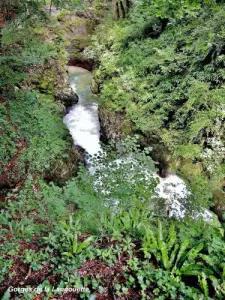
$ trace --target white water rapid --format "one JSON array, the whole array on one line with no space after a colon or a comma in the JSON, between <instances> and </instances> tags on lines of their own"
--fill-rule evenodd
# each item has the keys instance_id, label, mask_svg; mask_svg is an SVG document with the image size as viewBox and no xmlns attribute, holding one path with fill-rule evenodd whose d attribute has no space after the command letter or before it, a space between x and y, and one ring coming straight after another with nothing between
<instances>
[{"instance_id":1,"label":"white water rapid","mask_svg":"<svg viewBox=\"0 0 225 300\"><path fill-rule=\"evenodd\" d=\"M64 122L68 128L76 146L78 145L85 149L88 154L92 155L96 154L100 151L102 151L100 144L100 127L98 113L97 96L92 93L90 86L91 86L92 74L83 68L75 67L69 67L69 74L70 72L69 81L71 86L77 94L79 98L78 104L74 105L69 112L64 118ZM170 216L173 216L177 218L183 218L187 213L184 207L185 200L189 194L184 181L175 174L171 174L166 178L160 178L156 173L153 177L159 178L160 181L157 187L157 193L160 198L166 199L167 208ZM202 217L207 220L211 219L211 214L206 210Z\"/></svg>"},{"instance_id":2,"label":"white water rapid","mask_svg":"<svg viewBox=\"0 0 225 300\"><path fill-rule=\"evenodd\" d=\"M64 119L64 122L68 128L74 141L75 145L80 145L84 150L91 155L93 155L101 151L100 143L100 126L98 116L98 112L97 97L92 92L90 88L92 74L86 70L78 67L69 67L70 76L69 81L72 88L75 91L79 98L78 104L74 105Z\"/></svg>"}]
</instances>

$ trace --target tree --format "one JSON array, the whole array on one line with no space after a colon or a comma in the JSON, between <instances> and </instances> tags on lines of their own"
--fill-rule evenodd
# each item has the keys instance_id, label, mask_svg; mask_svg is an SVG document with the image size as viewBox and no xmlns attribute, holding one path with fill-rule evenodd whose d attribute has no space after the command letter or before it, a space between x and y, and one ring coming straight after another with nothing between
<instances>
[{"instance_id":1,"label":"tree","mask_svg":"<svg viewBox=\"0 0 225 300\"><path fill-rule=\"evenodd\" d=\"M119 18L125 18L131 5L131 0L113 0L113 12L114 18L118 19Z\"/></svg>"}]
</instances>

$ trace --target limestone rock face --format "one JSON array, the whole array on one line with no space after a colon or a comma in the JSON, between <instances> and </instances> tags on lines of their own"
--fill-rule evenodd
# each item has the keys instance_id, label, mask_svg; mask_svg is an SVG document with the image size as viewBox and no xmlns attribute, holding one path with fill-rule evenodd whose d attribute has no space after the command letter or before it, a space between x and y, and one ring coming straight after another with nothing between
<instances>
[{"instance_id":1,"label":"limestone rock face","mask_svg":"<svg viewBox=\"0 0 225 300\"><path fill-rule=\"evenodd\" d=\"M114 141L119 141L124 139L124 138L132 133L132 126L131 122L126 119L125 116L122 112L114 112L110 111L106 108L100 108L99 111L99 115L101 130L101 139L103 142Z\"/></svg>"},{"instance_id":2,"label":"limestone rock face","mask_svg":"<svg viewBox=\"0 0 225 300\"><path fill-rule=\"evenodd\" d=\"M38 89L41 93L46 94L50 94L55 95L59 90L63 90L67 85L67 61L66 59L61 57L62 58L51 59L48 61L43 65L33 66L28 68L27 72L29 76L23 84L25 88L29 88L31 87L34 89Z\"/></svg>"},{"instance_id":3,"label":"limestone rock face","mask_svg":"<svg viewBox=\"0 0 225 300\"><path fill-rule=\"evenodd\" d=\"M213 203L213 211L215 212L218 217L220 221L224 221L225 211L225 193L221 188L219 191L219 189L215 191L214 190Z\"/></svg>"},{"instance_id":4,"label":"limestone rock face","mask_svg":"<svg viewBox=\"0 0 225 300\"><path fill-rule=\"evenodd\" d=\"M93 33L95 22L88 16L78 16L77 14L69 13L63 16L59 16L58 19L61 24L64 31L64 35L67 42L67 51L69 59L69 65L75 65L86 69L91 71L92 69L93 62L85 57L82 51L90 44L91 40L91 34Z\"/></svg>"},{"instance_id":5,"label":"limestone rock face","mask_svg":"<svg viewBox=\"0 0 225 300\"><path fill-rule=\"evenodd\" d=\"M67 87L55 95L55 98L58 100L64 105L66 109L78 103L79 98L78 97L76 93L69 87Z\"/></svg>"},{"instance_id":6,"label":"limestone rock face","mask_svg":"<svg viewBox=\"0 0 225 300\"><path fill-rule=\"evenodd\" d=\"M101 140L104 142L114 141L115 142L122 140L127 136L136 133L140 135L140 144L143 148L146 147L152 147L151 155L154 161L158 163L159 175L162 177L167 177L171 172L170 167L171 159L171 155L168 150L165 146L160 140L158 136L151 134L144 134L144 132L136 131L132 122L127 119L125 113L120 111L114 112L116 111L111 111L106 107L100 107L99 111L99 115L101 130Z\"/></svg>"}]
</instances>

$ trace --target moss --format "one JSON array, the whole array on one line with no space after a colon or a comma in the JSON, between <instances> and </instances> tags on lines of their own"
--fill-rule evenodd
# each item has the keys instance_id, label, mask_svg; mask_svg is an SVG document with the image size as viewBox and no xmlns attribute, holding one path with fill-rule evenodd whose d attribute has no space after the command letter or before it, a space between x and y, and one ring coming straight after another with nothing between
<instances>
[{"instance_id":1,"label":"moss","mask_svg":"<svg viewBox=\"0 0 225 300\"><path fill-rule=\"evenodd\" d=\"M46 69L43 75L41 79L40 77L40 82L39 87L41 91L48 93L54 93L55 88L55 84L57 80L56 75L54 70L48 69L47 71Z\"/></svg>"},{"instance_id":2,"label":"moss","mask_svg":"<svg viewBox=\"0 0 225 300\"><path fill-rule=\"evenodd\" d=\"M113 140L115 141L124 139L127 135L129 135L133 132L132 123L127 119L126 118L125 114L124 114L120 112L114 112L109 110L105 107L100 107L99 111L99 115L101 128L101 137L102 141L106 141Z\"/></svg>"},{"instance_id":3,"label":"moss","mask_svg":"<svg viewBox=\"0 0 225 300\"><path fill-rule=\"evenodd\" d=\"M216 214L218 215L219 219L224 221L225 205L225 192L222 192L224 191L218 189L214 191L213 200L213 204L214 202L213 208Z\"/></svg>"},{"instance_id":4,"label":"moss","mask_svg":"<svg viewBox=\"0 0 225 300\"><path fill-rule=\"evenodd\" d=\"M76 32L78 33L75 35L87 35L92 33L94 29L94 25L93 21L89 20L85 18L81 18L73 15L67 15L62 22L64 27L71 32L77 31Z\"/></svg>"},{"instance_id":5,"label":"moss","mask_svg":"<svg viewBox=\"0 0 225 300\"><path fill-rule=\"evenodd\" d=\"M199 175L203 172L203 168L202 163L198 162L199 163L195 163L190 159L184 159L180 160L175 160L171 162L171 167L178 172L183 175L182 177L187 179L191 176L195 176Z\"/></svg>"},{"instance_id":6,"label":"moss","mask_svg":"<svg viewBox=\"0 0 225 300\"><path fill-rule=\"evenodd\" d=\"M82 51L90 44L91 40L91 34L93 33L94 29L94 23L93 21L86 18L82 18L77 16L73 14L64 12L63 14L59 16L59 20L61 24L61 28L63 28L63 34L66 40L67 48L70 60L77 59L82 60L80 61L85 60L84 55L83 57Z\"/></svg>"},{"instance_id":7,"label":"moss","mask_svg":"<svg viewBox=\"0 0 225 300\"><path fill-rule=\"evenodd\" d=\"M55 19L59 21L62 21L65 16L71 13L69 12L71 11L64 9L62 9L58 15L52 17Z\"/></svg>"},{"instance_id":8,"label":"moss","mask_svg":"<svg viewBox=\"0 0 225 300\"><path fill-rule=\"evenodd\" d=\"M32 85L33 89L37 89L46 94L51 94L55 95L57 91L65 89L67 74L67 60L66 60L62 57L60 58L52 59L42 66L38 66L34 67L29 70L30 75L28 79L24 84L25 86L25 84L30 87Z\"/></svg>"},{"instance_id":9,"label":"moss","mask_svg":"<svg viewBox=\"0 0 225 300\"><path fill-rule=\"evenodd\" d=\"M44 176L45 180L50 181L48 182L53 182L61 186L63 186L66 182L68 180L77 174L79 164L82 162L82 158L78 151L76 149L72 148L67 148L69 149L65 149L64 153L61 153L59 157L57 157L53 163L52 163L50 168L46 171Z\"/></svg>"},{"instance_id":10,"label":"moss","mask_svg":"<svg viewBox=\"0 0 225 300\"><path fill-rule=\"evenodd\" d=\"M94 94L98 94L99 92L99 85L95 79L92 79L91 86L92 91Z\"/></svg>"},{"instance_id":11,"label":"moss","mask_svg":"<svg viewBox=\"0 0 225 300\"><path fill-rule=\"evenodd\" d=\"M122 122L121 126L121 130L123 134L124 135L126 136L131 135L132 131L132 124L128 119L124 119Z\"/></svg>"}]
</instances>

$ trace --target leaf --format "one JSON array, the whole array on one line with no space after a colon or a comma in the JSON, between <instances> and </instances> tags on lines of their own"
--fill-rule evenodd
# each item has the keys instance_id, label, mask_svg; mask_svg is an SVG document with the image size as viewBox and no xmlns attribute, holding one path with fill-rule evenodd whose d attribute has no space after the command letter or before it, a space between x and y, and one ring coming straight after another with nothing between
<instances>
[{"instance_id":1,"label":"leaf","mask_svg":"<svg viewBox=\"0 0 225 300\"><path fill-rule=\"evenodd\" d=\"M161 251L163 264L165 268L165 269L169 270L171 265L168 255L168 252L167 245L163 242L161 247Z\"/></svg>"},{"instance_id":2,"label":"leaf","mask_svg":"<svg viewBox=\"0 0 225 300\"><path fill-rule=\"evenodd\" d=\"M201 287L203 291L206 298L210 297L209 296L209 292L208 283L206 277L206 276L203 272L201 276L198 276L198 280Z\"/></svg>"},{"instance_id":3,"label":"leaf","mask_svg":"<svg viewBox=\"0 0 225 300\"><path fill-rule=\"evenodd\" d=\"M77 253L81 253L83 249L87 248L91 241L93 241L93 236L88 237L85 241L84 241L78 245L77 249Z\"/></svg>"},{"instance_id":4,"label":"leaf","mask_svg":"<svg viewBox=\"0 0 225 300\"><path fill-rule=\"evenodd\" d=\"M213 270L218 274L220 274L220 270L217 266L217 258L214 256L207 255L203 254L198 255L211 267L212 267Z\"/></svg>"},{"instance_id":5,"label":"leaf","mask_svg":"<svg viewBox=\"0 0 225 300\"><path fill-rule=\"evenodd\" d=\"M70 252L63 252L63 255L65 255L69 257L73 257L73 254Z\"/></svg>"},{"instance_id":6,"label":"leaf","mask_svg":"<svg viewBox=\"0 0 225 300\"><path fill-rule=\"evenodd\" d=\"M167 245L169 251L172 247L173 247L177 239L175 228L175 226L176 225L172 224L169 229L169 233Z\"/></svg>"},{"instance_id":7,"label":"leaf","mask_svg":"<svg viewBox=\"0 0 225 300\"><path fill-rule=\"evenodd\" d=\"M171 264L171 267L174 262L177 254L178 248L179 250L179 245L177 244L175 245L170 257L170 266Z\"/></svg>"},{"instance_id":8,"label":"leaf","mask_svg":"<svg viewBox=\"0 0 225 300\"><path fill-rule=\"evenodd\" d=\"M189 251L187 254L187 259L192 261L198 256L199 252L203 249L204 245L203 243L202 243L197 246L197 247L190 250Z\"/></svg>"},{"instance_id":9,"label":"leaf","mask_svg":"<svg viewBox=\"0 0 225 300\"><path fill-rule=\"evenodd\" d=\"M215 273L212 270L206 267L202 264L197 264L197 263L195 264L191 264L183 265L181 269L177 272L182 275L189 276L195 275L193 276L199 276L203 271L207 276L212 275Z\"/></svg>"},{"instance_id":10,"label":"leaf","mask_svg":"<svg viewBox=\"0 0 225 300\"><path fill-rule=\"evenodd\" d=\"M4 294L2 298L2 300L9 300L11 297L11 295L8 289Z\"/></svg>"},{"instance_id":11,"label":"leaf","mask_svg":"<svg viewBox=\"0 0 225 300\"><path fill-rule=\"evenodd\" d=\"M73 239L73 244L72 249L73 247L73 252L74 254L77 253L78 247L78 239L77 241L78 237L77 234L76 234Z\"/></svg>"},{"instance_id":12,"label":"leaf","mask_svg":"<svg viewBox=\"0 0 225 300\"><path fill-rule=\"evenodd\" d=\"M163 235L162 224L160 220L158 220L158 240L159 248L162 243L163 241Z\"/></svg>"},{"instance_id":13,"label":"leaf","mask_svg":"<svg viewBox=\"0 0 225 300\"><path fill-rule=\"evenodd\" d=\"M182 258L185 254L185 252L189 244L189 240L185 240L184 243L183 241L180 247L180 250L179 250L175 264L175 268L177 266Z\"/></svg>"}]
</instances>

